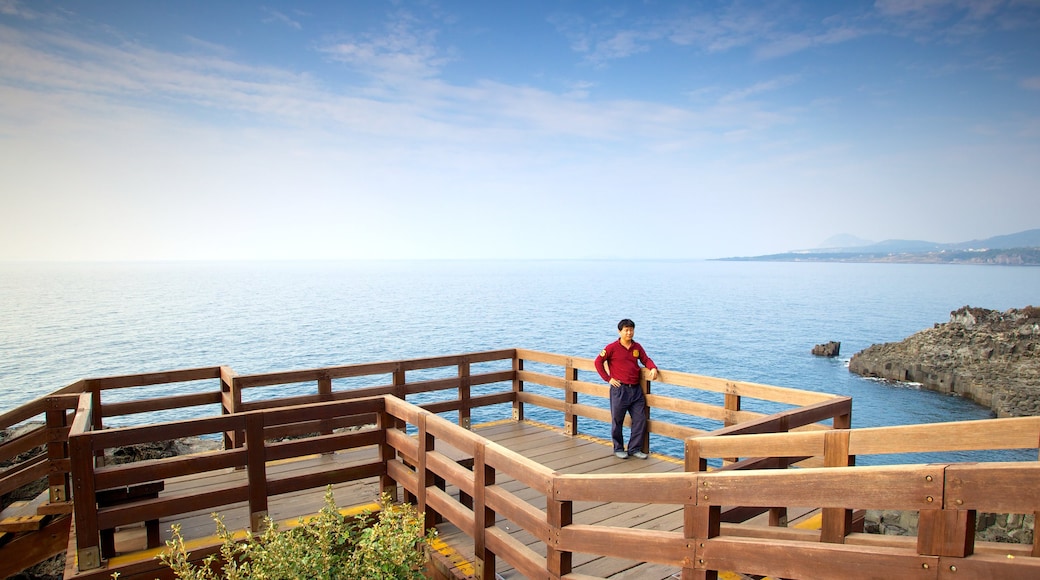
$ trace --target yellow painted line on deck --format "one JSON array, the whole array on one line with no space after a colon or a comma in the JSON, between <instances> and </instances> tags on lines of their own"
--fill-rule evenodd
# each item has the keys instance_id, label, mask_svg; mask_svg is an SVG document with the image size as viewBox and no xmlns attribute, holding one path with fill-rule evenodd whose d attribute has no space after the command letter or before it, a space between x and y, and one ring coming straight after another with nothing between
<instances>
[{"instance_id":1,"label":"yellow painted line on deck","mask_svg":"<svg viewBox=\"0 0 1040 580\"><path fill-rule=\"evenodd\" d=\"M514 423L514 419L502 419L500 420L490 421L471 426L472 429L487 428L496 426L504 424Z\"/></svg>"},{"instance_id":2,"label":"yellow painted line on deck","mask_svg":"<svg viewBox=\"0 0 1040 580\"><path fill-rule=\"evenodd\" d=\"M472 577L475 573L475 567L472 563L453 548L439 538L436 538L429 543L429 547L437 552L447 559L451 564L455 568L467 576Z\"/></svg>"},{"instance_id":3,"label":"yellow painted line on deck","mask_svg":"<svg viewBox=\"0 0 1040 580\"><path fill-rule=\"evenodd\" d=\"M800 522L793 527L803 529L820 529L822 526L822 513L818 513Z\"/></svg>"}]
</instances>

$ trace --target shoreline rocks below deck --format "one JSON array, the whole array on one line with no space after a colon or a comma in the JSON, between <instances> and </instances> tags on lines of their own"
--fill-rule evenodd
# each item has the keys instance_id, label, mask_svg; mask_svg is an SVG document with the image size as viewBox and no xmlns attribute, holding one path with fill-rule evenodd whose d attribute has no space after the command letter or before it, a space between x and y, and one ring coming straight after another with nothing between
<instances>
[{"instance_id":1,"label":"shoreline rocks below deck","mask_svg":"<svg viewBox=\"0 0 1040 580\"><path fill-rule=\"evenodd\" d=\"M919 332L900 342L876 344L853 355L849 364L849 370L862 376L917 383L930 390L963 396L991 409L999 417L1024 416L1040 416L1040 308L1031 306L1002 312L965 306L952 312L949 321Z\"/></svg>"}]
</instances>

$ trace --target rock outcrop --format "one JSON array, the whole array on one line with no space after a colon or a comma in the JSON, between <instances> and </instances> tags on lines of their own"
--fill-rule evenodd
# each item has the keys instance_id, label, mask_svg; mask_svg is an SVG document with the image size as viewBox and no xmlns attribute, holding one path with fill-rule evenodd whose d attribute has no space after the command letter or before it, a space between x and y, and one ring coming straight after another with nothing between
<instances>
[{"instance_id":1,"label":"rock outcrop","mask_svg":"<svg viewBox=\"0 0 1040 580\"><path fill-rule=\"evenodd\" d=\"M1010 309L1004 312L966 306L951 312L950 321L919 332L901 342L874 345L852 356L848 370L863 376L919 383L925 388L966 397L992 409L998 417L1040 415L1040 308L1031 306L1021 309Z\"/></svg>"},{"instance_id":2,"label":"rock outcrop","mask_svg":"<svg viewBox=\"0 0 1040 580\"><path fill-rule=\"evenodd\" d=\"M815 345L811 352L814 356L833 357L840 355L840 342L830 341L828 343Z\"/></svg>"}]
</instances>

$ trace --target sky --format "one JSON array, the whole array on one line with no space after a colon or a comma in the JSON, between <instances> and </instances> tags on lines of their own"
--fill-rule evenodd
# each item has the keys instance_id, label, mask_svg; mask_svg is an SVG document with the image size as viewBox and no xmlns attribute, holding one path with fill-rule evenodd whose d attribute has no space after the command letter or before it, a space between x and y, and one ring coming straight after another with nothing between
<instances>
[{"instance_id":1,"label":"sky","mask_svg":"<svg viewBox=\"0 0 1040 580\"><path fill-rule=\"evenodd\" d=\"M894 238L960 243L1040 227L1040 0L932 0L716 2L537 0L518 2L408 1L222 1L0 0L0 261L471 259L694 259L758 255L815 247L842 233L874 242Z\"/></svg>"}]
</instances>

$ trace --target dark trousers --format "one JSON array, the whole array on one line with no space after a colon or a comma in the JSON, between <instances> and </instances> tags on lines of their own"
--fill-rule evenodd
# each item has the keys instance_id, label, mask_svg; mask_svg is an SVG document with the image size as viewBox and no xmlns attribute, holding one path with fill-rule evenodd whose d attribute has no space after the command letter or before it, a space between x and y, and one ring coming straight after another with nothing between
<instances>
[{"instance_id":1,"label":"dark trousers","mask_svg":"<svg viewBox=\"0 0 1040 580\"><path fill-rule=\"evenodd\" d=\"M623 436L623 426L626 412L631 415L631 429L628 449L630 453L642 450L646 428L646 402L642 389L638 386L628 386L623 383L621 387L610 387L610 401L612 421L611 435L615 452L625 451Z\"/></svg>"}]
</instances>

